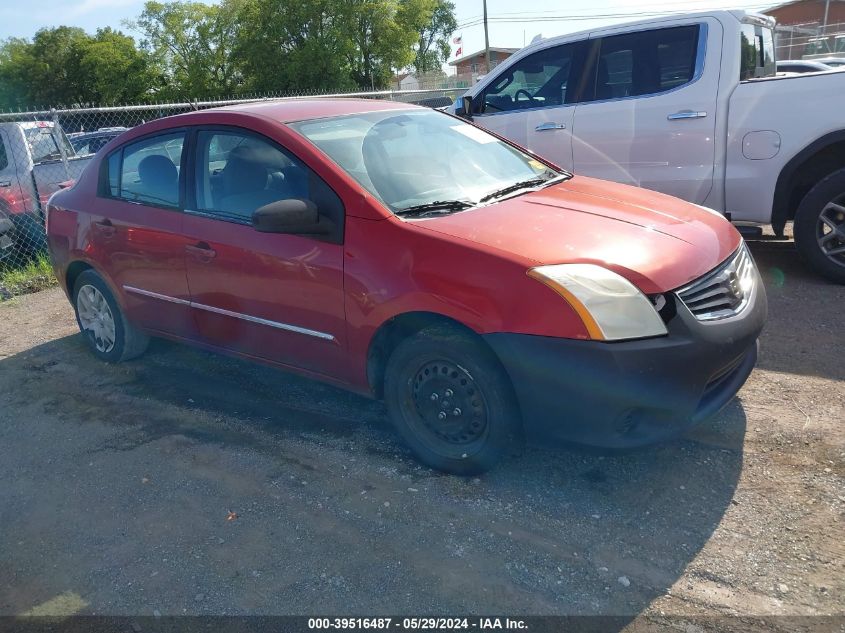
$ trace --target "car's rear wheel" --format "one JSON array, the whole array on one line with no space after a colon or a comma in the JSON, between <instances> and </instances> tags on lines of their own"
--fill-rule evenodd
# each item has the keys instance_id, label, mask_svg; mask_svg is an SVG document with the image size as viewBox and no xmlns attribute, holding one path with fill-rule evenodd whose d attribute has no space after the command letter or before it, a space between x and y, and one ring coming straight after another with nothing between
<instances>
[{"instance_id":1,"label":"car's rear wheel","mask_svg":"<svg viewBox=\"0 0 845 633\"><path fill-rule=\"evenodd\" d=\"M91 351L101 360L114 363L133 358L143 353L148 345L149 338L127 321L109 288L100 275L92 270L87 270L80 274L74 285L73 300L78 325Z\"/></svg>"},{"instance_id":2,"label":"car's rear wheel","mask_svg":"<svg viewBox=\"0 0 845 633\"><path fill-rule=\"evenodd\" d=\"M817 272L838 283L845 283L845 169L841 169L824 178L811 189L800 203L794 222L794 235L797 248L809 265Z\"/></svg>"},{"instance_id":3,"label":"car's rear wheel","mask_svg":"<svg viewBox=\"0 0 845 633\"><path fill-rule=\"evenodd\" d=\"M488 470L521 441L521 420L509 378L493 353L477 338L454 327L434 326L425 329L399 343L388 360L385 378L385 400L394 425L419 459L433 468L459 475L474 475Z\"/></svg>"}]
</instances>

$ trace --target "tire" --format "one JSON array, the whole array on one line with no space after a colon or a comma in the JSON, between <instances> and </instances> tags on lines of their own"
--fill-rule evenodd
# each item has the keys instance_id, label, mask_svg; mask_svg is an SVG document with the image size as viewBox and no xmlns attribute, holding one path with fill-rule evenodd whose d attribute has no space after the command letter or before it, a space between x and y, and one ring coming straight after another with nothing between
<instances>
[{"instance_id":1,"label":"tire","mask_svg":"<svg viewBox=\"0 0 845 633\"><path fill-rule=\"evenodd\" d=\"M794 236L797 248L804 259L813 270L835 282L845 285L845 169L840 169L821 180L805 195L798 208L794 222Z\"/></svg>"},{"instance_id":2,"label":"tire","mask_svg":"<svg viewBox=\"0 0 845 633\"><path fill-rule=\"evenodd\" d=\"M493 353L477 338L454 327L435 326L424 329L401 342L392 353L386 366L384 390L386 403L391 420L398 431L420 461L435 469L454 474L466 476L478 474L490 469L511 449L522 444L522 427L519 411L509 378Z\"/></svg>"},{"instance_id":3,"label":"tire","mask_svg":"<svg viewBox=\"0 0 845 633\"><path fill-rule=\"evenodd\" d=\"M149 337L129 323L116 301L110 289L100 275L92 270L86 270L80 274L75 283L73 291L73 304L79 329L91 350L98 359L112 364L139 356L147 349Z\"/></svg>"}]
</instances>

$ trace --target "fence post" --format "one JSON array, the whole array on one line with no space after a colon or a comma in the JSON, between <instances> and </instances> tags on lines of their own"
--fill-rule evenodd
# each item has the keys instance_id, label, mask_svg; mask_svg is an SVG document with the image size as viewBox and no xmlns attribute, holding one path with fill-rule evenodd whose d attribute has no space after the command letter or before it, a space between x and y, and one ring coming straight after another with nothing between
<instances>
[{"instance_id":1,"label":"fence post","mask_svg":"<svg viewBox=\"0 0 845 633\"><path fill-rule=\"evenodd\" d=\"M64 133L59 121L59 117L55 108L51 108L52 118L54 125L53 132L54 138L59 148L60 153L65 173L65 179L68 180L71 178L68 163L68 159L65 145L64 144L62 136Z\"/></svg>"}]
</instances>

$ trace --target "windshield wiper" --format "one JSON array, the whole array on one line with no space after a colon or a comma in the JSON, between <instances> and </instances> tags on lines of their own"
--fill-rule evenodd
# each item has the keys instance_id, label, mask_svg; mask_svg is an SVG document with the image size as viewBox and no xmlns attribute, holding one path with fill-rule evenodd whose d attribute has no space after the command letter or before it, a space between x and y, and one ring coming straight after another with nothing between
<instances>
[{"instance_id":1,"label":"windshield wiper","mask_svg":"<svg viewBox=\"0 0 845 633\"><path fill-rule=\"evenodd\" d=\"M471 202L464 200L446 200L442 201L434 201L429 203L414 205L407 207L396 209L394 213L397 215L419 215L437 211L446 213L453 211L463 210L475 206Z\"/></svg>"},{"instance_id":2,"label":"windshield wiper","mask_svg":"<svg viewBox=\"0 0 845 633\"><path fill-rule=\"evenodd\" d=\"M478 202L486 202L520 190L541 185L548 185L553 184L567 178L568 174L563 174L550 178L546 178L538 177L518 182L490 193L482 197Z\"/></svg>"}]
</instances>

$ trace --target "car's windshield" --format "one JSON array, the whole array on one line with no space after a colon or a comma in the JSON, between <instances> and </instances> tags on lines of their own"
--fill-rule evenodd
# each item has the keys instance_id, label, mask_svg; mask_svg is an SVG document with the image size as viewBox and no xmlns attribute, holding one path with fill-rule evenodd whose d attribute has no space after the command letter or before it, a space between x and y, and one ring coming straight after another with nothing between
<instances>
[{"instance_id":1,"label":"car's windshield","mask_svg":"<svg viewBox=\"0 0 845 633\"><path fill-rule=\"evenodd\" d=\"M364 187L397 214L414 208L439 207L454 211L491 200L497 192L512 193L520 191L519 183L526 183L524 187L535 187L564 175L480 129L438 111L420 110L384 111L297 122L290 125L322 150Z\"/></svg>"}]
</instances>

